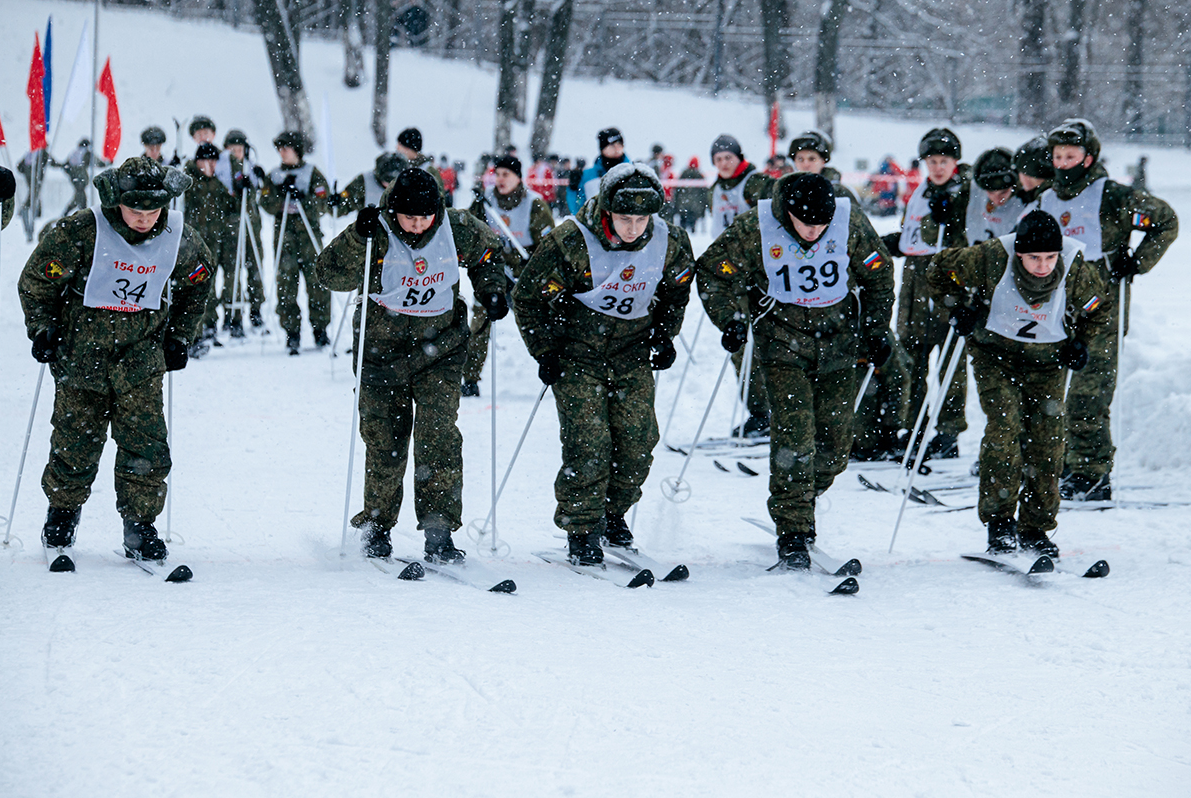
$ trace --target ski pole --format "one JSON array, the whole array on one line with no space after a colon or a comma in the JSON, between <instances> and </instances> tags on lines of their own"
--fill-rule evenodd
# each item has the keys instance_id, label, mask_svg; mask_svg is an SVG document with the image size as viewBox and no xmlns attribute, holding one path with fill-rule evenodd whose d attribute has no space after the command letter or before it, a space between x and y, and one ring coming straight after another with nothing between
<instances>
[{"instance_id":1,"label":"ski pole","mask_svg":"<svg viewBox=\"0 0 1191 798\"><path fill-rule=\"evenodd\" d=\"M497 388L497 380L496 353L494 329L491 323L491 316L488 316L489 328L489 364L490 400L491 456L490 483L492 503L490 512L491 520L491 536L490 555L495 557L498 549L497 543L498 535L496 509L497 505L496 460L497 430L497 406L496 402Z\"/></svg>"},{"instance_id":2,"label":"ski pole","mask_svg":"<svg viewBox=\"0 0 1191 798\"><path fill-rule=\"evenodd\" d=\"M874 363L869 363L866 373L862 381L854 403L854 413L858 412L858 410L875 371L876 367Z\"/></svg>"},{"instance_id":3,"label":"ski pole","mask_svg":"<svg viewBox=\"0 0 1191 798\"><path fill-rule=\"evenodd\" d=\"M274 265L275 271L279 276L280 270L280 259L284 238L289 210L289 203L287 198L284 204L280 227L275 247L275 252Z\"/></svg>"},{"instance_id":4,"label":"ski pole","mask_svg":"<svg viewBox=\"0 0 1191 798\"><path fill-rule=\"evenodd\" d=\"M1115 394L1113 398L1113 404L1117 406L1111 411L1116 423L1116 429L1113 436L1118 445L1122 442L1124 430L1123 417L1120 404L1122 395L1121 381L1124 348L1127 288L1127 283L1131 283L1131 276L1121 280L1119 286L1118 317L1118 334ZM1115 498L1118 508L1120 504L1119 490ZM1114 454L1113 461L1113 470L1115 470L1117 459Z\"/></svg>"},{"instance_id":5,"label":"ski pole","mask_svg":"<svg viewBox=\"0 0 1191 798\"><path fill-rule=\"evenodd\" d=\"M298 213L308 234L316 255L320 253L322 248L316 239L301 202L296 203Z\"/></svg>"},{"instance_id":6,"label":"ski pole","mask_svg":"<svg viewBox=\"0 0 1191 798\"><path fill-rule=\"evenodd\" d=\"M740 439L744 438L743 425L743 419L749 415L747 399L749 394L755 340L750 326L748 340L742 360L740 389L734 401L730 420L729 439L736 438L735 430L739 428L741 432ZM738 411L743 411L742 422L737 426Z\"/></svg>"},{"instance_id":7,"label":"ski pole","mask_svg":"<svg viewBox=\"0 0 1191 798\"><path fill-rule=\"evenodd\" d=\"M693 442L688 452L680 473L677 477L664 479L662 483L662 490L667 499L676 503L681 503L689 499L691 491L689 486L684 483L682 479L690 463L719 388L731 359L731 353L728 353L724 360L706 408L696 432Z\"/></svg>"},{"instance_id":8,"label":"ski pole","mask_svg":"<svg viewBox=\"0 0 1191 798\"><path fill-rule=\"evenodd\" d=\"M635 521L640 502L638 501L634 503L633 508L632 515L629 523L630 529L635 527ZM661 371L655 371L654 374L655 402L656 404L657 387L660 382Z\"/></svg>"},{"instance_id":9,"label":"ski pole","mask_svg":"<svg viewBox=\"0 0 1191 798\"><path fill-rule=\"evenodd\" d=\"M17 501L33 424L46 368L44 362L40 367L25 437L19 461L18 471L9 512L6 522L6 533L2 545L6 548L10 547L12 538L11 529Z\"/></svg>"},{"instance_id":10,"label":"ski pole","mask_svg":"<svg viewBox=\"0 0 1191 798\"><path fill-rule=\"evenodd\" d=\"M482 196L486 211L486 216L493 221L501 230L524 261L529 260L529 252L517 240L507 225L498 213L493 212L492 207L487 198L486 193L480 196Z\"/></svg>"},{"instance_id":11,"label":"ski pole","mask_svg":"<svg viewBox=\"0 0 1191 798\"><path fill-rule=\"evenodd\" d=\"M958 336L945 373L931 410L931 416L927 428L928 433L933 429L937 413L945 399L946 392L953 378L962 355L965 341L964 337ZM923 445L918 448L913 469L910 473L896 520L890 545L889 552L892 553L906 504L913 487L913 482L921 463L927 446Z\"/></svg>"},{"instance_id":12,"label":"ski pole","mask_svg":"<svg viewBox=\"0 0 1191 798\"><path fill-rule=\"evenodd\" d=\"M359 340L356 346L356 384L353 405L345 497L340 554L341 559L345 558L351 496L355 446L358 429L360 396L362 388L363 354L365 350L365 337L367 310L366 300L369 287L372 261L372 237L368 237L366 241L364 275L361 291L362 310L359 331Z\"/></svg>"},{"instance_id":13,"label":"ski pole","mask_svg":"<svg viewBox=\"0 0 1191 798\"><path fill-rule=\"evenodd\" d=\"M481 527L476 530L474 520L470 526L475 535L474 539L478 541L486 532L488 525L494 517L496 504L499 500L526 438L535 416L546 392L550 387L544 384L532 408L531 412L498 488L495 493L493 500L493 506Z\"/></svg>"},{"instance_id":14,"label":"ski pole","mask_svg":"<svg viewBox=\"0 0 1191 798\"><path fill-rule=\"evenodd\" d=\"M668 432L670 428L688 371L694 361L693 357L688 356L682 372L671 408L669 412L664 430L661 437L662 442L665 443L668 438ZM697 325L694 340L698 339L699 328L706 316L702 314Z\"/></svg>"},{"instance_id":15,"label":"ski pole","mask_svg":"<svg viewBox=\"0 0 1191 798\"><path fill-rule=\"evenodd\" d=\"M935 386L928 367L926 377L927 389L919 410L917 418L908 440L906 450L902 462L902 471L904 472L917 448L921 448L917 437L929 405L933 404L935 394L934 390ZM954 327L948 325L948 332L940 351L940 362L948 355L954 336ZM922 441L925 442L925 433ZM899 474L899 483L901 478Z\"/></svg>"},{"instance_id":16,"label":"ski pole","mask_svg":"<svg viewBox=\"0 0 1191 798\"><path fill-rule=\"evenodd\" d=\"M334 339L330 348L330 357L333 358L337 357L337 348L339 339L340 339L344 324L348 316L348 311L355 302L355 291L353 290L348 296L344 304L344 306Z\"/></svg>"}]
</instances>

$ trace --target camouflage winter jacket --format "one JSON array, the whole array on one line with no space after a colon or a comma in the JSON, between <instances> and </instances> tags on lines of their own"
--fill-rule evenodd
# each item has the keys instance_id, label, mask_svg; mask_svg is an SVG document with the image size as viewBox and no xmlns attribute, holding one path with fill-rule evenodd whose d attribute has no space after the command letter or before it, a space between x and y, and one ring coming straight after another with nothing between
<instances>
[{"instance_id":1,"label":"camouflage winter jacket","mask_svg":"<svg viewBox=\"0 0 1191 798\"><path fill-rule=\"evenodd\" d=\"M764 265L759 216L762 208L754 208L739 216L698 259L698 290L711 321L722 331L732 319L751 320L756 340L756 354L762 361L800 366L808 366L804 352L820 351L817 369L824 371L853 367L857 359L857 337L886 336L894 297L894 277L890 254L856 203L851 208L848 239L846 245L848 294L841 302L825 307L805 307L783 302L771 302L767 294L769 282ZM778 181L770 210L786 232L807 249L812 245L798 237L781 196L781 184L793 176L787 176ZM839 242L827 241L824 246L839 246Z\"/></svg>"},{"instance_id":2,"label":"camouflage winter jacket","mask_svg":"<svg viewBox=\"0 0 1191 798\"><path fill-rule=\"evenodd\" d=\"M189 345L197 336L211 287L212 260L209 250L192 227L185 225L170 284L171 302L162 301L160 309L132 313L85 307L83 297L95 250L96 224L92 210L86 209L57 222L34 249L17 282L29 339L54 326L60 338L57 362L50 364L55 379L92 390L122 392L166 370L162 345L167 336ZM103 209L105 217L119 235L134 245L158 236L165 230L167 215L164 211L154 228L145 234L137 233L124 224L118 208Z\"/></svg>"},{"instance_id":3,"label":"camouflage winter jacket","mask_svg":"<svg viewBox=\"0 0 1191 798\"><path fill-rule=\"evenodd\" d=\"M362 173L354 178L341 190L336 195L337 201L335 211L335 216L343 216L361 209L366 205L366 198L365 175Z\"/></svg>"},{"instance_id":4,"label":"camouflage winter jacket","mask_svg":"<svg viewBox=\"0 0 1191 798\"><path fill-rule=\"evenodd\" d=\"M370 299L366 303L368 310L363 380L368 384L388 386L406 384L414 373L421 371L436 360L465 346L469 335L466 303L460 296L459 282L450 288L454 298L452 310L440 315L414 316L393 312ZM441 201L432 226L418 237L402 231L394 213L383 211L390 228L399 239L416 251L428 245L441 227L444 211L449 220L460 267L466 269L476 297L505 291L506 279L499 261L500 242L488 227L463 210L446 210ZM335 291L357 291L363 283L367 241L357 234L354 221L320 253L316 265L316 278L321 285ZM389 248L389 238L383 233L373 240L368 294L382 294L383 261ZM352 323L358 337L360 316L358 307ZM387 191L382 197L382 207L387 204Z\"/></svg>"},{"instance_id":5,"label":"camouflage winter jacket","mask_svg":"<svg viewBox=\"0 0 1191 798\"><path fill-rule=\"evenodd\" d=\"M970 191L972 170L970 165L961 163L952 177L942 185L936 185L927 181L925 196L928 200L939 194L946 192L951 195L951 201L943 223L945 227L943 243L938 242L940 224L936 222L930 212L923 218L921 224L921 241L939 245L943 248L952 247L963 247L967 245L966 229L967 207ZM905 215L903 211L902 225L905 223ZM930 256L922 256L928 260Z\"/></svg>"},{"instance_id":6,"label":"camouflage winter jacket","mask_svg":"<svg viewBox=\"0 0 1191 798\"><path fill-rule=\"evenodd\" d=\"M279 234L285 202L282 184L289 173L299 170L305 166L304 161L294 166L281 166L272 172L267 173L260 190L260 208L274 216L274 237ZM316 239L321 242L321 230L319 218L328 212L327 198L329 189L326 179L317 168L313 167L309 190L304 192L299 201ZM300 218L286 218L286 236L305 236ZM287 216L297 216L292 207Z\"/></svg>"},{"instance_id":7,"label":"camouflage winter jacket","mask_svg":"<svg viewBox=\"0 0 1191 798\"><path fill-rule=\"evenodd\" d=\"M657 217L651 218L644 234L630 245L614 240L597 207L598 197L586 202L574 219L567 219L549 233L526 265L514 290L514 306L517 322L530 354L536 358L548 352L559 352L566 362L598 375L622 374L648 363L650 348L647 343L652 327L673 338L681 327L693 275L693 258L687 232L675 225L668 225L664 270L648 314L638 319L621 319L590 309L574 297L594 289L586 241L578 225L583 224L606 250L641 251L657 231Z\"/></svg>"},{"instance_id":8,"label":"camouflage winter jacket","mask_svg":"<svg viewBox=\"0 0 1191 798\"><path fill-rule=\"evenodd\" d=\"M960 304L974 305L985 317L994 293L1006 270L1009 255L999 239L991 239L972 246L948 249L936 254L926 273L931 292L947 309ZM1065 278L1065 328L1069 337L1086 342L1113 324L1111 310L1114 297L1095 265L1084 261L1082 254L1077 254L1071 263L1063 263L1060 253L1060 263L1067 271ZM1022 367L1054 367L1059 365L1058 354L1062 343L1028 343L1012 340L986 329L983 319L969 339L972 346L990 351Z\"/></svg>"},{"instance_id":9,"label":"camouflage winter jacket","mask_svg":"<svg viewBox=\"0 0 1191 798\"><path fill-rule=\"evenodd\" d=\"M545 202L539 198L534 198L530 210L529 231L532 243L524 247L531 256L543 238L554 226L553 216ZM500 230L494 229L505 248L505 260L510 269L514 280L518 279L524 263L516 249L509 244L505 235ZM517 207L526 198L526 190L524 184L520 184L508 196L494 192L497 207L494 211L502 210L507 211ZM471 213L491 228L485 209L487 204L484 195L477 195L469 209Z\"/></svg>"},{"instance_id":10,"label":"camouflage winter jacket","mask_svg":"<svg viewBox=\"0 0 1191 798\"><path fill-rule=\"evenodd\" d=\"M237 232L240 207L239 201L216 176L206 177L193 160L186 163L185 172L193 181L190 188L185 192L185 223L194 228L214 252L222 239Z\"/></svg>"}]
</instances>

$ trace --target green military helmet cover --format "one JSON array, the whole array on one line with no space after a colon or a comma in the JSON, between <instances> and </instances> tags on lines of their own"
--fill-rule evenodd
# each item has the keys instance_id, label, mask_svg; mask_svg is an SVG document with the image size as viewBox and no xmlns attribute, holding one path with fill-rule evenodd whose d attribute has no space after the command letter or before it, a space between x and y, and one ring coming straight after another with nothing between
<instances>
[{"instance_id":1,"label":"green military helmet cover","mask_svg":"<svg viewBox=\"0 0 1191 798\"><path fill-rule=\"evenodd\" d=\"M611 169L601 178L598 206L601 210L611 213L629 215L649 215L660 212L664 203L664 195L661 182L656 173L648 165L637 163L621 163Z\"/></svg>"},{"instance_id":2,"label":"green military helmet cover","mask_svg":"<svg viewBox=\"0 0 1191 798\"><path fill-rule=\"evenodd\" d=\"M1039 135L1031 139L1019 147L1013 157L1013 167L1018 172L1037 179L1052 180L1055 175L1052 159L1052 152L1047 137Z\"/></svg>"},{"instance_id":3,"label":"green military helmet cover","mask_svg":"<svg viewBox=\"0 0 1191 798\"><path fill-rule=\"evenodd\" d=\"M408 160L397 153L385 152L376 157L374 175L378 182L385 185L391 183L398 173L409 164Z\"/></svg>"},{"instance_id":4,"label":"green military helmet cover","mask_svg":"<svg viewBox=\"0 0 1191 798\"><path fill-rule=\"evenodd\" d=\"M247 136L242 130L236 129L230 129L226 135L222 146L226 148L232 145L237 145L248 146L249 144Z\"/></svg>"},{"instance_id":5,"label":"green military helmet cover","mask_svg":"<svg viewBox=\"0 0 1191 798\"><path fill-rule=\"evenodd\" d=\"M148 211L164 208L174 199L182 195L192 184L191 178L178 169L163 165L143 155L127 159L118 169L108 169L96 175L93 181L103 207L111 208L121 205L137 210Z\"/></svg>"},{"instance_id":6,"label":"green military helmet cover","mask_svg":"<svg viewBox=\"0 0 1191 798\"><path fill-rule=\"evenodd\" d=\"M1013 166L1013 154L1005 147L996 147L982 153L977 159L973 167L973 177L977 185L987 191L996 191L1012 188L1016 183L1016 176Z\"/></svg>"},{"instance_id":7,"label":"green military helmet cover","mask_svg":"<svg viewBox=\"0 0 1191 798\"><path fill-rule=\"evenodd\" d=\"M275 148L288 147L293 148L300 158L304 157L308 146L307 137L300 131L288 130L283 132L274 138L272 143Z\"/></svg>"},{"instance_id":8,"label":"green military helmet cover","mask_svg":"<svg viewBox=\"0 0 1191 798\"><path fill-rule=\"evenodd\" d=\"M217 130L215 124L211 118L203 115L195 115L192 119L188 127L188 133L192 136L198 131L204 129L210 129L213 133Z\"/></svg>"},{"instance_id":9,"label":"green military helmet cover","mask_svg":"<svg viewBox=\"0 0 1191 798\"><path fill-rule=\"evenodd\" d=\"M788 152L790 158L794 158L799 151L807 150L816 152L826 161L830 160L833 147L833 139L823 131L815 129L811 129L801 133L791 141Z\"/></svg>"},{"instance_id":10,"label":"green military helmet cover","mask_svg":"<svg viewBox=\"0 0 1191 798\"><path fill-rule=\"evenodd\" d=\"M1093 161L1098 160L1101 144L1094 127L1088 120L1080 118L1068 118L1048 133L1047 141L1051 151L1056 146L1069 145L1082 147L1088 155L1092 155Z\"/></svg>"},{"instance_id":11,"label":"green military helmet cover","mask_svg":"<svg viewBox=\"0 0 1191 798\"><path fill-rule=\"evenodd\" d=\"M920 158L925 158L931 155L941 155L960 159L962 155L962 148L958 135L949 129L940 127L932 129L926 133L920 141L918 151Z\"/></svg>"},{"instance_id":12,"label":"green military helmet cover","mask_svg":"<svg viewBox=\"0 0 1191 798\"><path fill-rule=\"evenodd\" d=\"M140 139L143 145L163 145L166 141L166 135L163 129L157 126L149 126L142 131L140 135Z\"/></svg>"}]
</instances>

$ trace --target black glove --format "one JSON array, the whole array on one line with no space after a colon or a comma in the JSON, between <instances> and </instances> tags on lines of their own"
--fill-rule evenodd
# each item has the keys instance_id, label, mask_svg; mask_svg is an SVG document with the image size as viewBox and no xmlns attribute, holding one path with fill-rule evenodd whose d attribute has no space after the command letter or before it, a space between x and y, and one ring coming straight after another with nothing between
<instances>
[{"instance_id":1,"label":"black glove","mask_svg":"<svg viewBox=\"0 0 1191 798\"><path fill-rule=\"evenodd\" d=\"M676 350L670 337L662 330L655 328L651 330L648 343L650 347L650 365L655 370L667 370L674 364L676 357Z\"/></svg>"},{"instance_id":2,"label":"black glove","mask_svg":"<svg viewBox=\"0 0 1191 798\"><path fill-rule=\"evenodd\" d=\"M182 161L176 151L168 164L168 165L172 167L178 167L182 165Z\"/></svg>"},{"instance_id":3,"label":"black glove","mask_svg":"<svg viewBox=\"0 0 1191 798\"><path fill-rule=\"evenodd\" d=\"M954 329L956 334L965 337L972 334L976 328L979 320L979 313L976 308L967 305L959 304L954 307L950 314L949 322Z\"/></svg>"},{"instance_id":4,"label":"black glove","mask_svg":"<svg viewBox=\"0 0 1191 798\"><path fill-rule=\"evenodd\" d=\"M44 364L57 362L57 347L60 341L55 327L51 326L36 335L32 343L32 354L35 360Z\"/></svg>"},{"instance_id":5,"label":"black glove","mask_svg":"<svg viewBox=\"0 0 1191 798\"><path fill-rule=\"evenodd\" d=\"M1058 356L1061 364L1073 371L1080 371L1088 364L1089 354L1086 345L1078 339L1069 339L1063 343L1059 350Z\"/></svg>"},{"instance_id":6,"label":"black glove","mask_svg":"<svg viewBox=\"0 0 1191 798\"><path fill-rule=\"evenodd\" d=\"M562 374L562 367L559 353L555 351L549 351L538 357L539 368L538 372L540 380L546 385L551 385L555 383Z\"/></svg>"},{"instance_id":7,"label":"black glove","mask_svg":"<svg viewBox=\"0 0 1191 798\"><path fill-rule=\"evenodd\" d=\"M929 203L931 217L935 223L941 225L946 223L952 206L952 197L947 191L941 191L930 198Z\"/></svg>"},{"instance_id":8,"label":"black glove","mask_svg":"<svg viewBox=\"0 0 1191 798\"><path fill-rule=\"evenodd\" d=\"M722 347L729 352L734 353L738 351L744 346L747 341L748 326L742 321L738 320L733 320L724 328L721 340Z\"/></svg>"},{"instance_id":9,"label":"black glove","mask_svg":"<svg viewBox=\"0 0 1191 798\"><path fill-rule=\"evenodd\" d=\"M163 350L166 368L167 371L175 371L183 369L187 365L188 359L188 353L187 346L182 342L176 339L167 337L163 343Z\"/></svg>"},{"instance_id":10,"label":"black glove","mask_svg":"<svg viewBox=\"0 0 1191 798\"><path fill-rule=\"evenodd\" d=\"M356 233L363 238L374 238L380 235L382 231L382 227L380 221L380 209L375 206L368 206L358 211L355 223Z\"/></svg>"},{"instance_id":11,"label":"black glove","mask_svg":"<svg viewBox=\"0 0 1191 798\"><path fill-rule=\"evenodd\" d=\"M1111 274L1114 279L1119 280L1130 278L1140 273L1141 269L1141 265L1139 260L1134 253L1130 252L1123 248L1114 259L1111 265Z\"/></svg>"},{"instance_id":12,"label":"black glove","mask_svg":"<svg viewBox=\"0 0 1191 798\"><path fill-rule=\"evenodd\" d=\"M905 254L900 249L900 244L901 232L899 231L882 236L882 241L892 256L901 257Z\"/></svg>"},{"instance_id":13,"label":"black glove","mask_svg":"<svg viewBox=\"0 0 1191 798\"><path fill-rule=\"evenodd\" d=\"M0 201L11 199L15 195L16 187L16 182L13 173L8 169L4 167L0 167Z\"/></svg>"},{"instance_id":14,"label":"black glove","mask_svg":"<svg viewBox=\"0 0 1191 798\"><path fill-rule=\"evenodd\" d=\"M860 357L869 365L880 368L888 361L892 353L892 348L886 336L870 336L862 339Z\"/></svg>"},{"instance_id":15,"label":"black glove","mask_svg":"<svg viewBox=\"0 0 1191 798\"><path fill-rule=\"evenodd\" d=\"M335 209L339 207L343 202L343 201L339 194L333 192L328 194L327 199L327 203L330 208Z\"/></svg>"},{"instance_id":16,"label":"black glove","mask_svg":"<svg viewBox=\"0 0 1191 798\"><path fill-rule=\"evenodd\" d=\"M254 165L252 169L252 173L258 180L262 181L266 179L266 173L260 165Z\"/></svg>"},{"instance_id":17,"label":"black glove","mask_svg":"<svg viewBox=\"0 0 1191 798\"><path fill-rule=\"evenodd\" d=\"M242 172L237 172L233 177L233 192L238 196L245 190L251 188L251 182L248 177Z\"/></svg>"},{"instance_id":18,"label":"black glove","mask_svg":"<svg viewBox=\"0 0 1191 798\"><path fill-rule=\"evenodd\" d=\"M480 299L481 303L485 310L489 321L497 321L504 318L509 313L509 307L508 302L503 292L494 292L483 295Z\"/></svg>"}]
</instances>

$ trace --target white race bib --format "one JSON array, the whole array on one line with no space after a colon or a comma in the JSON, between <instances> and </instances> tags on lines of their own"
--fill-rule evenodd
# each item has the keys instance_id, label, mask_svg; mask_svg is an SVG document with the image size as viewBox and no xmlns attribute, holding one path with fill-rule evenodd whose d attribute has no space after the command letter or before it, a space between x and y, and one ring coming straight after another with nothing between
<instances>
[{"instance_id":1,"label":"white race bib","mask_svg":"<svg viewBox=\"0 0 1191 798\"><path fill-rule=\"evenodd\" d=\"M922 220L930 215L929 200L924 196L930 181L924 180L914 191L907 202L901 235L898 246L903 254L909 256L917 256L934 254L939 251L937 245L923 241L922 235Z\"/></svg>"},{"instance_id":2,"label":"white race bib","mask_svg":"<svg viewBox=\"0 0 1191 798\"><path fill-rule=\"evenodd\" d=\"M295 186L302 194L309 194L314 170L313 164L306 163L294 169L287 170L279 168L270 173L270 181L279 189L288 176L293 175L295 179ZM295 199L289 199L286 212L290 214L297 214L299 202Z\"/></svg>"},{"instance_id":3,"label":"white race bib","mask_svg":"<svg viewBox=\"0 0 1191 798\"><path fill-rule=\"evenodd\" d=\"M966 219L966 235L969 246L994 238L998 238L1012 232L1024 211L1024 204L1016 195L1012 195L1000 206L994 206L989 198L989 193L972 180L970 184L970 191Z\"/></svg>"},{"instance_id":4,"label":"white race bib","mask_svg":"<svg viewBox=\"0 0 1191 798\"><path fill-rule=\"evenodd\" d=\"M1063 235L1077 239L1085 245L1084 258L1089 261L1096 261L1104 258L1100 212L1104 189L1107 178L1102 177L1096 180L1071 200L1061 200L1052 187L1042 194L1040 208L1053 216L1059 223Z\"/></svg>"},{"instance_id":5,"label":"white race bib","mask_svg":"<svg viewBox=\"0 0 1191 798\"><path fill-rule=\"evenodd\" d=\"M454 305L454 287L459 281L458 257L448 216L444 213L441 226L426 246L415 251L393 234L384 213L379 217L388 236L389 246L382 265L382 293L370 294L370 298L392 312L414 316L437 316L452 310Z\"/></svg>"},{"instance_id":6,"label":"white race bib","mask_svg":"<svg viewBox=\"0 0 1191 798\"><path fill-rule=\"evenodd\" d=\"M508 237L495 220L498 216L504 223L518 243L527 248L533 244L532 236L530 232L530 221L533 200L542 198L536 192L526 189L524 198L515 208L508 210L498 207L494 187L489 187L485 192L486 203L485 212L489 226L497 235L503 238Z\"/></svg>"},{"instance_id":7,"label":"white race bib","mask_svg":"<svg viewBox=\"0 0 1191 798\"><path fill-rule=\"evenodd\" d=\"M712 200L711 204L712 218L711 230L713 237L718 237L735 219L739 215L749 210L744 193L744 187L747 180L747 176L733 188L728 189L724 188L717 182L712 189Z\"/></svg>"},{"instance_id":8,"label":"white race bib","mask_svg":"<svg viewBox=\"0 0 1191 798\"><path fill-rule=\"evenodd\" d=\"M1064 237L1062 255L1066 270L1063 277L1052 293L1050 299L1036 306L1029 305L1018 291L1013 275L1014 235L1006 235L999 238L1008 253L1005 270L994 291L985 328L1005 338L1025 343L1056 343L1067 339L1064 323L1066 304L1065 283L1075 256L1083 249L1083 245L1075 239Z\"/></svg>"},{"instance_id":9,"label":"white race bib","mask_svg":"<svg viewBox=\"0 0 1191 798\"><path fill-rule=\"evenodd\" d=\"M233 180L233 173L230 150L225 150L220 153L215 166L214 175L222 183L229 193L234 193Z\"/></svg>"},{"instance_id":10,"label":"white race bib","mask_svg":"<svg viewBox=\"0 0 1191 798\"><path fill-rule=\"evenodd\" d=\"M377 179L372 171L363 172L364 192L364 202L365 206L379 206L381 197L383 193L384 188Z\"/></svg>"},{"instance_id":11,"label":"white race bib","mask_svg":"<svg viewBox=\"0 0 1191 798\"><path fill-rule=\"evenodd\" d=\"M175 210L164 210L168 214L164 232L138 245L132 245L119 235L104 216L100 207L96 206L91 209L96 220L96 241L91 267L86 281L83 302L86 307L131 313L147 309L160 310L162 297L177 261L183 229L183 214Z\"/></svg>"},{"instance_id":12,"label":"white race bib","mask_svg":"<svg viewBox=\"0 0 1191 798\"><path fill-rule=\"evenodd\" d=\"M668 225L654 214L652 239L639 251L607 251L592 232L583 224L576 221L577 226L583 235L588 253L594 289L574 296L591 310L616 318L637 319L647 316L658 285L663 276L668 242Z\"/></svg>"},{"instance_id":13,"label":"white race bib","mask_svg":"<svg viewBox=\"0 0 1191 798\"><path fill-rule=\"evenodd\" d=\"M780 302L805 307L825 307L840 303L848 293L847 272L850 258L847 249L850 226L850 199L837 196L835 213L824 234L807 250L784 228L772 213L772 200L763 200L758 203L757 211L760 224L762 257L768 282L767 294Z\"/></svg>"}]
</instances>

